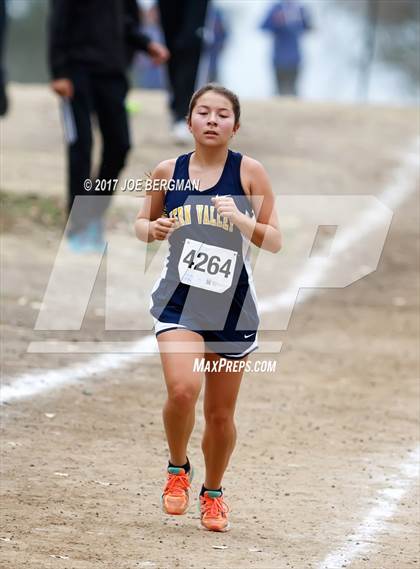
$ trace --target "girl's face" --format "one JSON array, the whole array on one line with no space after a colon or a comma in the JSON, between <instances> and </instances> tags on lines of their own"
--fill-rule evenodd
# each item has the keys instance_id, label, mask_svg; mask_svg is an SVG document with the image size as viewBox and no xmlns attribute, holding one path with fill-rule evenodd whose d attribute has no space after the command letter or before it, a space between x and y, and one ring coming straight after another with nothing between
<instances>
[{"instance_id":1,"label":"girl's face","mask_svg":"<svg viewBox=\"0 0 420 569\"><path fill-rule=\"evenodd\" d=\"M189 128L195 139L199 143L205 146L217 146L228 145L231 138L239 128L239 125L235 125L235 117L232 104L226 97L213 91L208 91L201 96L197 101L192 113Z\"/></svg>"}]
</instances>

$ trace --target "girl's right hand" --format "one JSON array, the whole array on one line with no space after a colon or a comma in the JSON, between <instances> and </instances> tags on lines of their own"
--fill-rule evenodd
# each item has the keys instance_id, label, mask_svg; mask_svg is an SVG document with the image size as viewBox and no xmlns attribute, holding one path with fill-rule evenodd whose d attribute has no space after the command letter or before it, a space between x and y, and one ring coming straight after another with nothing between
<instances>
[{"instance_id":1,"label":"girl's right hand","mask_svg":"<svg viewBox=\"0 0 420 569\"><path fill-rule=\"evenodd\" d=\"M179 221L175 218L161 217L150 223L150 234L154 240L164 240L169 238L172 234L179 226Z\"/></svg>"}]
</instances>

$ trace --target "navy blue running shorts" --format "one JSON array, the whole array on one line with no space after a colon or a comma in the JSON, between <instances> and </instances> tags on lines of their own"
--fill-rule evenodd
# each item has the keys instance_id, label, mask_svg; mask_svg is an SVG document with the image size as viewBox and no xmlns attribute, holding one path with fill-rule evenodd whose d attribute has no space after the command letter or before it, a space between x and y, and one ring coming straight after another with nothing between
<instances>
[{"instance_id":1,"label":"navy blue running shorts","mask_svg":"<svg viewBox=\"0 0 420 569\"><path fill-rule=\"evenodd\" d=\"M227 331L199 330L195 329L186 325L182 325L178 323L164 322L155 319L155 324L154 329L156 337L165 332L177 329L186 329L197 333L202 336L207 348L221 357L229 359L238 360L243 358L258 348L258 333L254 330L231 330Z\"/></svg>"}]
</instances>

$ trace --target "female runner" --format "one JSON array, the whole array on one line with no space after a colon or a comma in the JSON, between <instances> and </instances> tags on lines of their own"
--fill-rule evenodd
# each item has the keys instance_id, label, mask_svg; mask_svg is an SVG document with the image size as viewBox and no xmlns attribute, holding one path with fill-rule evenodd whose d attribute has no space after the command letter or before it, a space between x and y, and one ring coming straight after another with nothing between
<instances>
[{"instance_id":1,"label":"female runner","mask_svg":"<svg viewBox=\"0 0 420 569\"><path fill-rule=\"evenodd\" d=\"M229 145L240 124L240 106L237 96L227 89L210 83L197 91L191 99L187 123L195 141L195 151L160 163L152 174L153 188L138 215L135 226L137 237L144 242L169 240L169 251L162 273L152 292L151 307L167 391L167 398L163 410L163 420L170 453L166 482L162 496L162 507L167 514L178 515L186 513L189 505L189 493L193 470L187 455L187 447L194 425L196 404L205 375L204 409L205 427L202 443L205 465L205 477L199 497L201 527L214 531L228 531L228 506L224 501L222 480L237 439L234 418L235 405L248 354L257 348L257 330L259 321L249 259L249 242L274 253L281 249L281 237L274 205L274 197L267 174L259 162L229 149Z\"/></svg>"}]
</instances>

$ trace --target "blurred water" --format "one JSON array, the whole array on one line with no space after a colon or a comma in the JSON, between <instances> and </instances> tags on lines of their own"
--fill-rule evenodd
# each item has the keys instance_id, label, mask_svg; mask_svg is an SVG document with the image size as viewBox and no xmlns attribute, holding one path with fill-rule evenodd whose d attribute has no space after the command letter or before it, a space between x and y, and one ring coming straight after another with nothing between
<instances>
[{"instance_id":1,"label":"blurred water","mask_svg":"<svg viewBox=\"0 0 420 569\"><path fill-rule=\"evenodd\" d=\"M415 78L411 78L404 67L384 63L375 53L370 75L369 87L365 97L361 88L361 68L366 56L366 21L363 14L358 11L343 10L343 6L336 0L313 0L305 2L312 16L314 30L306 34L302 44L304 56L304 63L299 84L300 97L313 100L355 101L359 100L403 104L412 104L418 102L420 92L418 82ZM221 79L223 83L235 90L243 97L268 97L274 93L274 83L271 65L271 51L272 41L269 35L258 29L263 17L273 2L261 0L218 0L214 2L223 9L231 34L221 62ZM382 31L379 25L378 34Z\"/></svg>"},{"instance_id":2,"label":"blurred water","mask_svg":"<svg viewBox=\"0 0 420 569\"><path fill-rule=\"evenodd\" d=\"M384 103L411 104L419 102L418 63L419 37L419 20L396 28L387 37L384 26L378 26L377 39L388 45L388 51L393 56L399 51L399 59L392 64L385 61L377 48L374 54L367 97L363 97L361 66L366 56L366 18L361 7L363 3L358 0L304 0L312 16L314 30L306 34L303 43L304 63L299 84L300 97L311 100L352 101L364 100ZM224 13L230 34L220 65L221 82L236 91L243 97L263 98L272 96L275 90L271 64L271 52L272 40L269 34L259 30L262 19L273 2L268 0L214 0ZM8 0L8 10L10 17L7 60L10 79L25 82L43 82L49 79L46 66L46 23L48 0ZM151 0L143 0L142 5L150 5Z\"/></svg>"},{"instance_id":3,"label":"blurred water","mask_svg":"<svg viewBox=\"0 0 420 569\"><path fill-rule=\"evenodd\" d=\"M240 0L216 0L215 4L223 10L229 34L220 64L220 71L221 83L233 90L243 97L249 97L260 98L270 96L274 91L275 87L271 69L271 37L258 29L269 6L272 2Z\"/></svg>"},{"instance_id":4,"label":"blurred water","mask_svg":"<svg viewBox=\"0 0 420 569\"><path fill-rule=\"evenodd\" d=\"M377 46L374 52L367 89L364 93L363 84L364 74L361 70L366 60L366 34L367 22L364 13L356 14L348 9L344 10L338 2L331 0L322 0L308 3L313 14L316 30L307 35L304 43L305 63L301 83L301 92L303 97L311 99L330 99L342 101L366 100L370 102L404 103L414 104L419 99L419 86L415 79L411 79L404 67L391 64L381 60ZM376 33L376 46L380 42L384 27L378 26Z\"/></svg>"}]
</instances>

